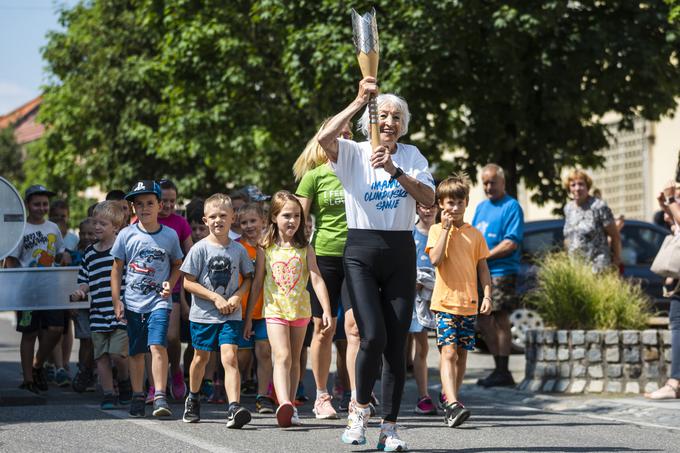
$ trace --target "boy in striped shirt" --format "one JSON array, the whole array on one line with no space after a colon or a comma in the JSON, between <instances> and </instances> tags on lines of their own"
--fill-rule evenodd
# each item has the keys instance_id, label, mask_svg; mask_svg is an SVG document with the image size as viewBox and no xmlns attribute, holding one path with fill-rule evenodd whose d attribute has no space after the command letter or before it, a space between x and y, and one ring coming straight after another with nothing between
<instances>
[{"instance_id":1,"label":"boy in striped shirt","mask_svg":"<svg viewBox=\"0 0 680 453\"><path fill-rule=\"evenodd\" d=\"M85 249L78 277L79 289L73 293L72 300L85 300L89 292L91 299L89 314L89 320L98 374L104 394L101 408L106 410L115 408L119 404L129 404L132 393L128 368L128 340L125 323L116 319L113 307L111 291L111 271L114 258L110 253L118 232L125 226L125 213L118 203L113 201L105 201L96 205L93 215L96 242ZM114 394L113 376L111 364L112 359L116 367L119 395Z\"/></svg>"}]
</instances>

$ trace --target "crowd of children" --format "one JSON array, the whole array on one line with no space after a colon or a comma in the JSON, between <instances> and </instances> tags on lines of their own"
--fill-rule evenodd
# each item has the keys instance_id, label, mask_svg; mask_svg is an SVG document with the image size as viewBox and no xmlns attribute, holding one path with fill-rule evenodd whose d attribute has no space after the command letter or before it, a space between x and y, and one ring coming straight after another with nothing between
<instances>
[{"instance_id":1,"label":"crowd of children","mask_svg":"<svg viewBox=\"0 0 680 453\"><path fill-rule=\"evenodd\" d=\"M48 380L81 392L98 384L102 394L101 409L108 410L128 404L130 417L143 417L150 403L154 417L172 416L168 399L185 402L183 422L199 422L201 402L227 403L227 427L240 428L251 421L251 412L239 402L243 392L254 392L256 412L275 415L279 427L302 424L296 406L305 400L300 394L300 380L307 363L303 351L309 343L312 313L310 291L319 303L319 334L336 325L329 295L310 242L311 222L297 196L279 190L271 199L252 187L228 195L218 194L187 204L185 218L175 212L177 188L171 181L137 181L127 193L115 189L90 209L88 218L79 223L79 238L68 231L68 207L62 200L49 201L54 194L43 186L32 186L24 193L28 219L23 241L5 261L5 267L79 265L78 288L71 296L71 301L90 300L90 308L73 312L58 310L18 312L17 329L21 334L22 387L35 393L48 390ZM440 406L448 426L457 427L471 415L459 396L468 351L474 347L475 316L489 313L491 282L486 261L488 250L482 234L463 220L471 185L465 176L451 176L437 187L437 202L434 206L417 205L417 220L413 235L416 246L417 292L410 331L415 345L414 370L418 391L415 413L432 416ZM342 321L338 325L338 370L334 394L342 400L339 409L352 412L347 360ZM441 356L441 392L436 406L428 392L428 334L434 329ZM74 335L80 342L77 373L71 382L68 364ZM477 277L482 283L483 298L477 308ZM320 389L325 405L333 398ZM318 418L332 418L316 412Z\"/></svg>"}]
</instances>

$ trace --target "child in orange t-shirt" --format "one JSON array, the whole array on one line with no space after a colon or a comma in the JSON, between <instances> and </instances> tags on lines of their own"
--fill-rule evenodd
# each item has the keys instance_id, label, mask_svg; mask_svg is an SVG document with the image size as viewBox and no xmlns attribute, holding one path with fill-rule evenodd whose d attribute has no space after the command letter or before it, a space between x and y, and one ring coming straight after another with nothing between
<instances>
[{"instance_id":1,"label":"child in orange t-shirt","mask_svg":"<svg viewBox=\"0 0 680 453\"><path fill-rule=\"evenodd\" d=\"M260 414L274 413L275 406L269 390L272 377L271 347L268 340L266 324L262 311L263 305L263 295L261 291L253 310L252 335L247 341L242 336L239 341L239 363L252 361L252 349L254 349L257 360L257 386L256 409ZM265 214L261 206L256 203L249 203L239 209L238 217L242 234L237 241L243 245L254 264L257 256L257 247L263 233L265 218ZM247 304L249 293L242 298L242 313L245 318Z\"/></svg>"},{"instance_id":2,"label":"child in orange t-shirt","mask_svg":"<svg viewBox=\"0 0 680 453\"><path fill-rule=\"evenodd\" d=\"M470 183L468 177L461 175L454 175L444 180L437 188L436 193L441 211L441 222L432 226L429 232L426 250L435 269L436 277L431 302L431 310L435 312L437 335L437 343L441 350L441 366L440 373L445 402L445 420L449 427L459 426L470 416L470 412L458 399L458 393L466 370L467 351L473 350L475 341L475 322L478 311L477 275L483 287L484 294L479 313L485 316L491 312L491 279L486 260L489 251L482 233L462 220L469 200Z\"/></svg>"}]
</instances>

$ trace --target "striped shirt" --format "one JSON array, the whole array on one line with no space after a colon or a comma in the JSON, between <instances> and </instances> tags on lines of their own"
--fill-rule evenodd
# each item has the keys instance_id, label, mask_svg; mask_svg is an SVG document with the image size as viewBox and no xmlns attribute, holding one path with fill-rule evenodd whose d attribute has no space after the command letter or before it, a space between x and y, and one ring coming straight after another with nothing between
<instances>
[{"instance_id":1,"label":"striped shirt","mask_svg":"<svg viewBox=\"0 0 680 453\"><path fill-rule=\"evenodd\" d=\"M108 332L118 328L125 329L125 324L116 320L112 303L111 286L111 272L114 259L110 253L111 249L100 251L96 251L94 244L87 247L84 253L78 276L78 283L88 285L91 301L89 318L91 331L96 332Z\"/></svg>"}]
</instances>

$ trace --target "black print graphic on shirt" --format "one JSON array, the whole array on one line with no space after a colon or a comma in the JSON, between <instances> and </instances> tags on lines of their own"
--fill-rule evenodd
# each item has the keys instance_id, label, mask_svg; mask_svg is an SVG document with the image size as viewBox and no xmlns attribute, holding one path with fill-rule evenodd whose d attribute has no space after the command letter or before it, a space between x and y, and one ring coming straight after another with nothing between
<instances>
[{"instance_id":1,"label":"black print graphic on shirt","mask_svg":"<svg viewBox=\"0 0 680 453\"><path fill-rule=\"evenodd\" d=\"M142 293L143 295L147 295L153 292L160 293L162 292L162 286L150 278L143 278L135 281L131 284L131 288L135 291Z\"/></svg>"},{"instance_id":2,"label":"black print graphic on shirt","mask_svg":"<svg viewBox=\"0 0 680 453\"><path fill-rule=\"evenodd\" d=\"M230 281L232 273L231 270L232 264L230 258L227 256L213 256L208 263L208 278L214 292L224 294L226 291Z\"/></svg>"},{"instance_id":3,"label":"black print graphic on shirt","mask_svg":"<svg viewBox=\"0 0 680 453\"><path fill-rule=\"evenodd\" d=\"M155 260L162 260L165 258L166 252L165 250L158 248L150 248L148 249L144 249L140 252L139 257L144 260L148 263L152 263Z\"/></svg>"}]
</instances>

